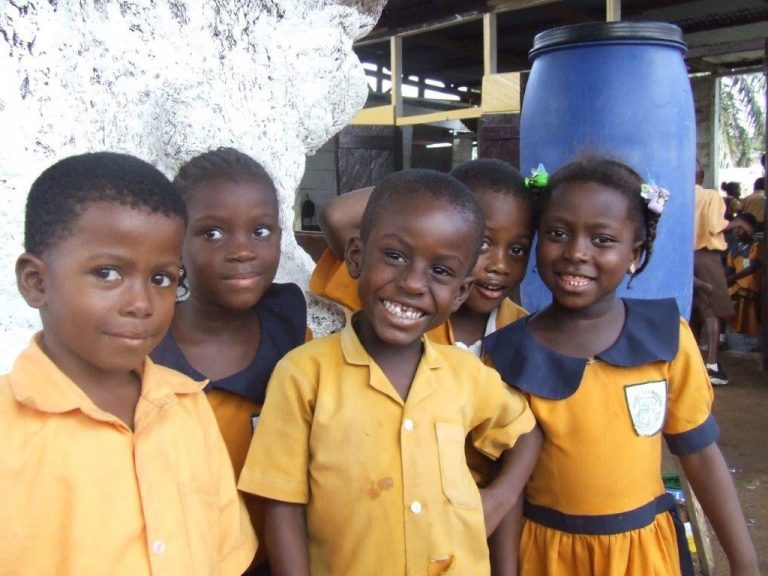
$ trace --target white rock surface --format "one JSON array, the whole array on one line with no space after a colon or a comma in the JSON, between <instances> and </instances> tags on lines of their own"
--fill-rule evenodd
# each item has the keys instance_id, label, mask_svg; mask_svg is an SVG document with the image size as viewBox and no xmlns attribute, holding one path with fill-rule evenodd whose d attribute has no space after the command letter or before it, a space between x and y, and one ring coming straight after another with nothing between
<instances>
[{"instance_id":1,"label":"white rock surface","mask_svg":"<svg viewBox=\"0 0 768 576\"><path fill-rule=\"evenodd\" d=\"M132 153L155 164L170 177L182 162L197 153L221 145L234 146L260 160L273 177L279 192L283 230L292 229L294 194L303 173L305 155L313 152L345 125L364 104L368 90L363 70L351 47L354 40L373 28L386 0L153 0L76 2L67 0L17 0L0 4L0 186L2 190L0 248L0 372L6 371L39 323L36 312L26 307L15 288L14 261L22 250L24 201L32 181L43 169L62 157L87 151L110 150ZM290 233L284 233L279 281L293 281L306 288L312 264ZM339 312L312 299L312 327L316 334L326 333L339 324Z\"/></svg>"}]
</instances>

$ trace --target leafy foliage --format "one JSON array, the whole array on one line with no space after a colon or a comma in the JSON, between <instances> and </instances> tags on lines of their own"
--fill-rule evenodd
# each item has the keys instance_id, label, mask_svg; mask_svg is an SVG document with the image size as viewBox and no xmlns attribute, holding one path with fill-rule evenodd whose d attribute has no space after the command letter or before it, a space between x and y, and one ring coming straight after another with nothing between
<instances>
[{"instance_id":1,"label":"leafy foliage","mask_svg":"<svg viewBox=\"0 0 768 576\"><path fill-rule=\"evenodd\" d=\"M719 119L721 166L749 166L765 147L765 109L766 79L762 73L753 73L720 78Z\"/></svg>"}]
</instances>

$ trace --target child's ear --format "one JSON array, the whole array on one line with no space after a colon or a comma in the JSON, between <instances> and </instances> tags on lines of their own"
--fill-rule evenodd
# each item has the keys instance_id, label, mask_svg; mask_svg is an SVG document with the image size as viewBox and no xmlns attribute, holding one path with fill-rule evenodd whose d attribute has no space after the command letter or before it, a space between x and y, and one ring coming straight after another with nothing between
<instances>
[{"instance_id":1,"label":"child's ear","mask_svg":"<svg viewBox=\"0 0 768 576\"><path fill-rule=\"evenodd\" d=\"M43 260L37 256L29 253L23 253L17 260L15 269L18 289L22 296L30 307L39 309L44 305L46 298L46 284L47 266Z\"/></svg>"},{"instance_id":2,"label":"child's ear","mask_svg":"<svg viewBox=\"0 0 768 576\"><path fill-rule=\"evenodd\" d=\"M639 267L644 250L644 241L639 241L634 243L632 251L632 259L631 264L634 264L635 267Z\"/></svg>"},{"instance_id":3,"label":"child's ear","mask_svg":"<svg viewBox=\"0 0 768 576\"><path fill-rule=\"evenodd\" d=\"M359 278L362 266L363 258L363 246L362 241L358 235L354 235L350 239L347 244L345 251L345 260L350 276L355 279Z\"/></svg>"},{"instance_id":4,"label":"child's ear","mask_svg":"<svg viewBox=\"0 0 768 576\"><path fill-rule=\"evenodd\" d=\"M469 295L474 283L474 278L471 276L467 276L462 282L453 303L451 314L459 309L464 302L465 302Z\"/></svg>"}]
</instances>

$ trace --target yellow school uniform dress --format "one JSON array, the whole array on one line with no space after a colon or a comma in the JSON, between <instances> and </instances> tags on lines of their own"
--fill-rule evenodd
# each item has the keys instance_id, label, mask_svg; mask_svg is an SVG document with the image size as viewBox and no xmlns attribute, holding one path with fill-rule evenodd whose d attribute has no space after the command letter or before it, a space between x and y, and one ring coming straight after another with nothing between
<instances>
[{"instance_id":1,"label":"yellow school uniform dress","mask_svg":"<svg viewBox=\"0 0 768 576\"><path fill-rule=\"evenodd\" d=\"M16 360L11 372L0 378L0 436L3 450L0 459L0 572L4 574L82 576L110 574L116 576L240 575L248 566L256 551L256 540L244 506L236 490L232 468L211 408L201 390L202 384L146 360L140 372L142 389L135 415L135 428L132 432L122 421L101 409L43 353L39 335Z\"/></svg>"},{"instance_id":2,"label":"yellow school uniform dress","mask_svg":"<svg viewBox=\"0 0 768 576\"><path fill-rule=\"evenodd\" d=\"M339 333L315 340L289 353L275 368L257 429L239 483L239 489L280 501L306 504L311 576L394 574L419 576L448 573L477 576L489 575L489 563L480 495L464 459L464 438L470 433L476 448L494 459L535 425L523 396L506 388L497 374L469 352L423 340L423 354L407 398L404 402L375 362L368 356L350 323Z\"/></svg>"},{"instance_id":3,"label":"yellow school uniform dress","mask_svg":"<svg viewBox=\"0 0 768 576\"><path fill-rule=\"evenodd\" d=\"M526 489L525 520L520 548L520 574L524 576L565 575L617 576L622 575L664 576L693 573L690 558L672 497L666 494L660 475L662 434L674 455L697 453L715 441L720 430L711 414L712 389L692 332L680 317L674 300L625 300L626 320L620 336L612 346L592 359L567 357L547 349L532 336L523 319L487 337L486 350L504 380L524 391L545 437L542 452Z\"/></svg>"},{"instance_id":4,"label":"yellow school uniform dress","mask_svg":"<svg viewBox=\"0 0 768 576\"><path fill-rule=\"evenodd\" d=\"M751 336L759 335L760 328L760 302L763 270L760 268L751 274L736 281L729 289L730 294L737 314L729 320L730 327L736 332ZM727 265L738 273L756 262L762 262L762 243L754 240L750 245L736 245L728 252Z\"/></svg>"},{"instance_id":5,"label":"yellow school uniform dress","mask_svg":"<svg viewBox=\"0 0 768 576\"><path fill-rule=\"evenodd\" d=\"M486 335L520 319L528 315L526 310L514 302L508 299L504 299L501 305L496 309L491 328ZM450 322L446 322L425 333L428 338L435 343L456 345L456 342Z\"/></svg>"},{"instance_id":6,"label":"yellow school uniform dress","mask_svg":"<svg viewBox=\"0 0 768 576\"><path fill-rule=\"evenodd\" d=\"M241 371L218 380L208 381L205 391L215 415L230 456L236 477L240 475L253 434L253 419L258 417L263 403L268 382L276 363L289 351L310 339L306 325L307 311L303 293L297 285L290 283L272 283L255 307L261 327L261 338L257 352L250 364ZM179 347L170 329L164 338L152 352L151 357L156 363L176 370L196 380L201 381L207 379L192 366ZM263 540L263 504L260 499L247 495L245 501L254 527L260 540ZM266 548L261 546L255 560L256 565L263 563L266 557Z\"/></svg>"}]
</instances>

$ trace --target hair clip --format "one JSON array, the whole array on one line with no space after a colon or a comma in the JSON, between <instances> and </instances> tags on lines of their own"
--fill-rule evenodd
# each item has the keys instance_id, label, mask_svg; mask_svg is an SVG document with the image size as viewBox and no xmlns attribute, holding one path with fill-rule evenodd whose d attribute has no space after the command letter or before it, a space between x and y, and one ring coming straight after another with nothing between
<instances>
[{"instance_id":1,"label":"hair clip","mask_svg":"<svg viewBox=\"0 0 768 576\"><path fill-rule=\"evenodd\" d=\"M530 189L542 189L546 187L549 179L549 175L546 171L543 164L541 162L535 169L531 169L531 176L524 179L526 187Z\"/></svg>"},{"instance_id":2,"label":"hair clip","mask_svg":"<svg viewBox=\"0 0 768 576\"><path fill-rule=\"evenodd\" d=\"M653 181L641 184L640 193L648 209L649 210L657 215L661 215L670 196L669 191L656 185Z\"/></svg>"}]
</instances>

